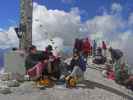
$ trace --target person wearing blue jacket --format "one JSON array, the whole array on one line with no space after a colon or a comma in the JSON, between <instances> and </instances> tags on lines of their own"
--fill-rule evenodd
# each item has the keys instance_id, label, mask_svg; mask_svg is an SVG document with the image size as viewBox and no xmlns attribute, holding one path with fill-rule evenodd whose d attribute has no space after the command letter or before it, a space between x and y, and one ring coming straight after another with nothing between
<instances>
[{"instance_id":1,"label":"person wearing blue jacket","mask_svg":"<svg viewBox=\"0 0 133 100\"><path fill-rule=\"evenodd\" d=\"M70 64L71 69L71 73L70 74L67 78L69 79L69 77L72 77L77 78L83 80L84 78L84 73L86 70L86 63L83 58L84 57L81 57L79 52L77 51L76 50L73 54L73 57Z\"/></svg>"}]
</instances>

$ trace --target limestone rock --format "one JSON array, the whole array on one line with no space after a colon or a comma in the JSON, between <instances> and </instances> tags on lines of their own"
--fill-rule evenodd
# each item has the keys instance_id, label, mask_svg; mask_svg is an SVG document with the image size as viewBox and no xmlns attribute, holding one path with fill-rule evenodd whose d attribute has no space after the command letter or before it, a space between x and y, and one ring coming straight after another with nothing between
<instances>
[{"instance_id":1,"label":"limestone rock","mask_svg":"<svg viewBox=\"0 0 133 100\"><path fill-rule=\"evenodd\" d=\"M11 92L10 88L6 86L1 86L0 89L0 93L3 94L10 94Z\"/></svg>"},{"instance_id":2,"label":"limestone rock","mask_svg":"<svg viewBox=\"0 0 133 100\"><path fill-rule=\"evenodd\" d=\"M15 80L10 80L12 81L8 81L7 84L8 87L19 87L20 83L19 85L19 82Z\"/></svg>"}]
</instances>

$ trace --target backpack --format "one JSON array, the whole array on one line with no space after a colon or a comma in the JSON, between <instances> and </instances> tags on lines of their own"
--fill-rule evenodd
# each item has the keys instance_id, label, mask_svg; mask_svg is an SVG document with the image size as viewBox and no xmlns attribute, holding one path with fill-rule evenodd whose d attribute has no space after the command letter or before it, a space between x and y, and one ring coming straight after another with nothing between
<instances>
[{"instance_id":1,"label":"backpack","mask_svg":"<svg viewBox=\"0 0 133 100\"><path fill-rule=\"evenodd\" d=\"M123 52L121 50L117 49L116 51L115 49L115 54L114 55L115 59L119 59L123 56Z\"/></svg>"},{"instance_id":2,"label":"backpack","mask_svg":"<svg viewBox=\"0 0 133 100\"><path fill-rule=\"evenodd\" d=\"M80 61L79 65L82 71L86 71L86 61L81 57L80 56Z\"/></svg>"}]
</instances>

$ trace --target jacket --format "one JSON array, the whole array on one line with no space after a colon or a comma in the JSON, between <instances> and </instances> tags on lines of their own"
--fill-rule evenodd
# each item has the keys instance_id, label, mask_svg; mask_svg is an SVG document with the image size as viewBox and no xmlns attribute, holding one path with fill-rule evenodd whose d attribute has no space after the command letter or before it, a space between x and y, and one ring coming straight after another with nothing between
<instances>
[{"instance_id":1,"label":"jacket","mask_svg":"<svg viewBox=\"0 0 133 100\"><path fill-rule=\"evenodd\" d=\"M111 54L112 59L114 59L118 60L123 56L123 52L121 50L117 49L112 49Z\"/></svg>"},{"instance_id":2,"label":"jacket","mask_svg":"<svg viewBox=\"0 0 133 100\"><path fill-rule=\"evenodd\" d=\"M86 63L82 57L81 56L78 60L72 59L70 65L72 68L73 70L73 67L78 66L80 67L82 71L86 71Z\"/></svg>"},{"instance_id":3,"label":"jacket","mask_svg":"<svg viewBox=\"0 0 133 100\"><path fill-rule=\"evenodd\" d=\"M30 53L26 58L25 62L25 66L26 70L27 70L33 67L37 64L38 64L38 62L42 60L43 56L43 52L41 51L37 51L37 53L35 54Z\"/></svg>"},{"instance_id":4,"label":"jacket","mask_svg":"<svg viewBox=\"0 0 133 100\"><path fill-rule=\"evenodd\" d=\"M90 53L91 51L91 45L88 39L86 39L83 43L82 47L82 51L85 53Z\"/></svg>"}]
</instances>

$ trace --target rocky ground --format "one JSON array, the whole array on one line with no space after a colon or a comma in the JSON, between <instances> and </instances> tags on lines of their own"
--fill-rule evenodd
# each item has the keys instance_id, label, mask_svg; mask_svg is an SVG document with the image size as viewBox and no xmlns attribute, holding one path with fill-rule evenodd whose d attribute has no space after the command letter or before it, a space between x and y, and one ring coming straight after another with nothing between
<instances>
[{"instance_id":1,"label":"rocky ground","mask_svg":"<svg viewBox=\"0 0 133 100\"><path fill-rule=\"evenodd\" d=\"M115 83L114 81L110 80L107 79L102 77L101 71L91 68L88 68L85 74L85 80L82 84L78 84L77 88L72 89L68 89L63 85L56 85L52 88L47 88L43 90L37 89L34 84L34 82L25 82L23 83L18 87L11 88L11 92L13 93L7 94L0 94L0 100L133 100L133 92L130 92L132 91L126 89L126 88ZM91 66L89 67L93 67L95 66L91 64Z\"/></svg>"}]
</instances>

